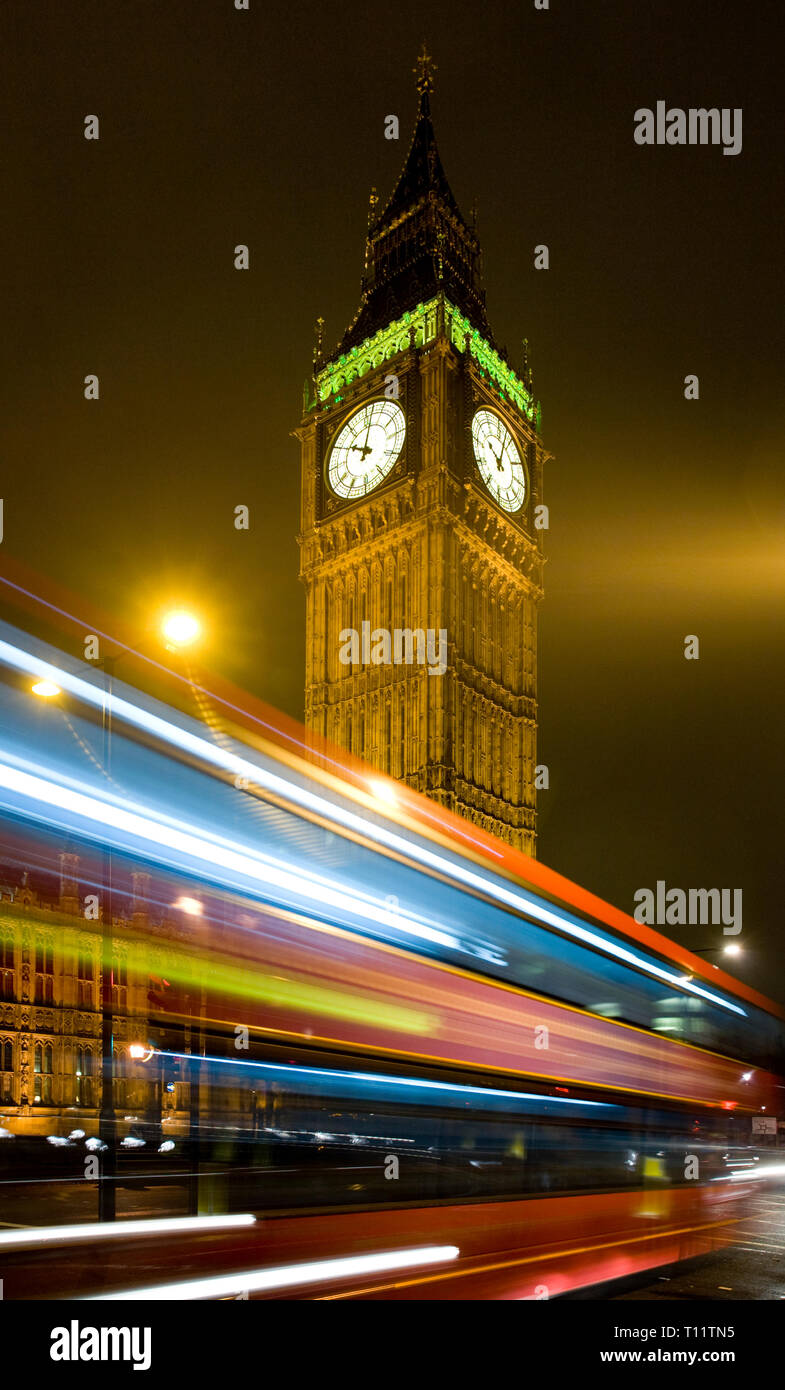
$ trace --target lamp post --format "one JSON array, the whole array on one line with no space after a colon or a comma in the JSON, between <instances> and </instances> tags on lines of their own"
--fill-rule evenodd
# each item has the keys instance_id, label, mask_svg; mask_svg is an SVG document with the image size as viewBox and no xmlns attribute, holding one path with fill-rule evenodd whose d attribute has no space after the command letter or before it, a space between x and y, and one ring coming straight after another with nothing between
<instances>
[{"instance_id":1,"label":"lamp post","mask_svg":"<svg viewBox=\"0 0 785 1390\"><path fill-rule=\"evenodd\" d=\"M99 1117L101 1176L99 1184L99 1221L114 1221L116 1214L116 1177L117 1169L116 1118L114 1104L114 1027L112 991L113 983L113 920L112 853L108 844L104 850L104 894L101 917L102 925L102 982L101 1003L102 1045L101 1098ZM107 779L111 778L112 728L112 696L117 656L105 656L100 663L104 676L104 699L102 712L103 766ZM168 615L162 625L163 634L168 640L168 645L189 644L199 636L200 624L193 615L181 610Z\"/></svg>"},{"instance_id":2,"label":"lamp post","mask_svg":"<svg viewBox=\"0 0 785 1390\"><path fill-rule=\"evenodd\" d=\"M113 1031L112 968L113 943L112 922L112 866L111 851L107 845L103 852L103 881L104 889L101 906L101 1085L99 1115L99 1158L98 1213L99 1221L113 1221L116 1213L116 1169L115 1118L113 1100ZM106 656L99 662L104 675L104 698L102 708L102 754L103 770L108 779L111 775L111 697L115 658ZM39 698L54 699L63 693L56 684L47 679L33 684L32 690Z\"/></svg>"},{"instance_id":3,"label":"lamp post","mask_svg":"<svg viewBox=\"0 0 785 1390\"><path fill-rule=\"evenodd\" d=\"M200 1133L199 1122L201 1106L202 1060L204 1053L204 1028L205 994L200 952L199 955L199 976L195 1002L198 1012L196 1023L196 1037L194 1041L194 1019L191 1020L188 1045L191 1056L188 1067L189 1095L189 1163L191 1170L191 1179L188 1189L188 1210L191 1215L198 1215L200 1178ZM192 613L183 609L173 609L165 614L161 623L161 631L169 651L176 652L192 645L201 635L201 624ZM198 918L201 910L199 901L184 897L174 904L188 917Z\"/></svg>"},{"instance_id":4,"label":"lamp post","mask_svg":"<svg viewBox=\"0 0 785 1390\"><path fill-rule=\"evenodd\" d=\"M202 1073L205 1048L205 988L202 957L202 930L200 921L201 907L197 900L181 899L174 906L180 908L193 922L192 932L197 942L195 957L197 964L197 975L194 992L189 995L190 1026L188 1039L189 1061L189 1141L191 1176L188 1193L188 1215L199 1215L201 1153L202 1149L200 1123L202 1095Z\"/></svg>"},{"instance_id":5,"label":"lamp post","mask_svg":"<svg viewBox=\"0 0 785 1390\"><path fill-rule=\"evenodd\" d=\"M99 1221L114 1221L116 1213L116 1119L114 1105L114 1028L112 991L113 977L113 905L111 848L106 844L103 853L103 876L104 890L101 908L101 1089L99 1115L100 1169L98 1188ZM107 779L111 779L112 723L112 699L115 665L119 657L111 655L93 662L104 672L104 698L102 706L102 756L103 770ZM176 610L165 617L160 628L170 650L194 642L202 630L199 621L186 610ZM31 689L39 698L52 699L61 695L60 687L48 680L40 680Z\"/></svg>"},{"instance_id":6,"label":"lamp post","mask_svg":"<svg viewBox=\"0 0 785 1390\"><path fill-rule=\"evenodd\" d=\"M102 970L101 977L101 1095L99 1115L100 1165L99 1192L99 1221L114 1221L116 1214L116 1119L114 1107L114 1029L112 987L113 975L112 850L107 844L103 852L103 872L104 890L101 914ZM103 769L108 780L111 776L111 753L112 719L111 701L115 662L115 657L103 657L101 664L104 676L104 697L102 713Z\"/></svg>"}]
</instances>

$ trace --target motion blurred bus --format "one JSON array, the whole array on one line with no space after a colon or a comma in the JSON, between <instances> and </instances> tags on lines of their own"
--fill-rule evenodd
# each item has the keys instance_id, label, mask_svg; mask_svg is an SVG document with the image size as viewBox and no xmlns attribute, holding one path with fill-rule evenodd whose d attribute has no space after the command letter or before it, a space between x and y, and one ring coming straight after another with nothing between
<instances>
[{"instance_id":1,"label":"motion blurred bus","mask_svg":"<svg viewBox=\"0 0 785 1390\"><path fill-rule=\"evenodd\" d=\"M74 1297L547 1299L700 1254L732 1241L750 1195L773 1169L771 1154L752 1145L751 1118L777 1114L782 1094L783 1012L774 1002L424 797L319 742L249 699L128 661L125 680L77 656L73 642L5 620L0 623L0 1241L5 1299Z\"/></svg>"}]
</instances>

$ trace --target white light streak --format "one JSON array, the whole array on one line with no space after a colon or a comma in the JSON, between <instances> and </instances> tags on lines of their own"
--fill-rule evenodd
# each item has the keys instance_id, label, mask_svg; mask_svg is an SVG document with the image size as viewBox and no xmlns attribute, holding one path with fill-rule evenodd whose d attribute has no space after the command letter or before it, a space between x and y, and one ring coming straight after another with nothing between
<instances>
[{"instance_id":1,"label":"white light streak","mask_svg":"<svg viewBox=\"0 0 785 1390\"><path fill-rule=\"evenodd\" d=\"M243 1293L263 1292L309 1284L348 1279L373 1274L442 1263L457 1258L460 1252L458 1247L449 1245L408 1249L317 1261L192 1280L174 1284L152 1286L105 1295L94 1296L86 1301L173 1301L191 1299L230 1297Z\"/></svg>"},{"instance_id":2,"label":"white light streak","mask_svg":"<svg viewBox=\"0 0 785 1390\"><path fill-rule=\"evenodd\" d=\"M0 762L0 786L52 808L60 809L103 827L108 827L149 843L153 853L161 846L207 865L230 871L265 887L289 894L297 901L306 898L322 911L331 908L341 914L352 913L361 918L430 942L458 950L463 949L460 941L444 932L404 918L400 912L392 912L376 904L373 900L322 877L293 872L268 861L242 846L215 836L207 837L181 821L153 819L147 808L128 801L122 806L95 796L89 791L78 791Z\"/></svg>"},{"instance_id":3,"label":"white light streak","mask_svg":"<svg viewBox=\"0 0 785 1390\"><path fill-rule=\"evenodd\" d=\"M19 1249L38 1245L55 1246L65 1242L86 1242L92 1245L93 1241L162 1234L178 1234L195 1231L219 1230L253 1226L257 1218L252 1214L228 1214L211 1216L147 1219L29 1228L16 1231L0 1232L0 1250Z\"/></svg>"},{"instance_id":4,"label":"white light streak","mask_svg":"<svg viewBox=\"0 0 785 1390\"><path fill-rule=\"evenodd\" d=\"M633 967L732 1012L747 1017L745 1009L610 940L605 939L566 914L549 907L519 889L513 889L400 834L265 768L262 764L219 747L180 726L6 642L0 640L0 659L15 668L54 683L91 705L110 708L114 721L124 721L229 772L250 779L253 783L359 833L481 893ZM400 916L388 924L401 928Z\"/></svg>"}]
</instances>

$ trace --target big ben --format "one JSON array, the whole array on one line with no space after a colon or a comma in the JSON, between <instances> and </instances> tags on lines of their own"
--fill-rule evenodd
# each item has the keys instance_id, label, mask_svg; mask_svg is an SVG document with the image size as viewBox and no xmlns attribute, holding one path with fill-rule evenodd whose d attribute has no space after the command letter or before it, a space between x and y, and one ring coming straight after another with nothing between
<instances>
[{"instance_id":1,"label":"big ben","mask_svg":"<svg viewBox=\"0 0 785 1390\"><path fill-rule=\"evenodd\" d=\"M360 308L335 349L326 349L319 324L313 376L297 435L302 447L300 570L306 593L306 723L308 727L530 855L536 845L537 611L543 590L542 479L545 451L527 360L517 373L495 342L486 312L476 227L463 218L447 181L436 144L430 108L434 66L424 50L417 67L419 106L413 137L398 182L384 207L371 200Z\"/></svg>"}]
</instances>

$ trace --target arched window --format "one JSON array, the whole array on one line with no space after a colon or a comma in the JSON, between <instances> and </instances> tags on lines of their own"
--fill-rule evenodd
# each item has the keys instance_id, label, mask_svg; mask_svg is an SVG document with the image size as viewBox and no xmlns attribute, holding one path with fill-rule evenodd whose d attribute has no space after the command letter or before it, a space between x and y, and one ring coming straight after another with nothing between
<instances>
[{"instance_id":1,"label":"arched window","mask_svg":"<svg viewBox=\"0 0 785 1390\"><path fill-rule=\"evenodd\" d=\"M77 997L79 1006L85 1008L92 1008L94 1001L93 976L93 963L92 954L88 952L80 952L78 958L77 981Z\"/></svg>"},{"instance_id":2,"label":"arched window","mask_svg":"<svg viewBox=\"0 0 785 1390\"><path fill-rule=\"evenodd\" d=\"M127 969L125 960L117 955L114 955L112 961L112 1002L114 1008L124 1010L127 1002Z\"/></svg>"},{"instance_id":3,"label":"arched window","mask_svg":"<svg viewBox=\"0 0 785 1390\"><path fill-rule=\"evenodd\" d=\"M113 1096L115 1105L122 1107L126 1104L128 1087L128 1060L126 1054L118 1051L114 1054Z\"/></svg>"},{"instance_id":4,"label":"arched window","mask_svg":"<svg viewBox=\"0 0 785 1390\"><path fill-rule=\"evenodd\" d=\"M387 770L393 777L398 773L393 755L392 742L392 714L391 705L389 702L386 707L385 716L385 738L384 759Z\"/></svg>"},{"instance_id":5,"label":"arched window","mask_svg":"<svg viewBox=\"0 0 785 1390\"><path fill-rule=\"evenodd\" d=\"M3 932L0 936L0 1000L9 1002L14 1000L15 996L14 943L13 934Z\"/></svg>"},{"instance_id":6,"label":"arched window","mask_svg":"<svg viewBox=\"0 0 785 1390\"><path fill-rule=\"evenodd\" d=\"M48 1105L52 1103L52 1093L53 1051L51 1044L36 1043L34 1053L34 1080L35 1084L34 1099L36 1103Z\"/></svg>"},{"instance_id":7,"label":"arched window","mask_svg":"<svg viewBox=\"0 0 785 1390\"><path fill-rule=\"evenodd\" d=\"M472 782L476 780L476 750L474 744L475 733L473 704L468 696L464 714L463 744L464 748L465 775L468 781Z\"/></svg>"},{"instance_id":8,"label":"arched window","mask_svg":"<svg viewBox=\"0 0 785 1390\"><path fill-rule=\"evenodd\" d=\"M51 943L44 941L39 941L36 946L35 957L35 1002L41 1004L52 1004L54 997L54 980L53 947Z\"/></svg>"},{"instance_id":9,"label":"arched window","mask_svg":"<svg viewBox=\"0 0 785 1390\"><path fill-rule=\"evenodd\" d=\"M14 1104L14 1086L13 1043L9 1040L4 1040L0 1047L0 1100L4 1104Z\"/></svg>"},{"instance_id":10,"label":"arched window","mask_svg":"<svg viewBox=\"0 0 785 1390\"><path fill-rule=\"evenodd\" d=\"M325 583L324 594L324 665L323 674L325 680L329 680L331 675L330 646L332 636L330 622L331 624L331 599L329 585Z\"/></svg>"}]
</instances>

